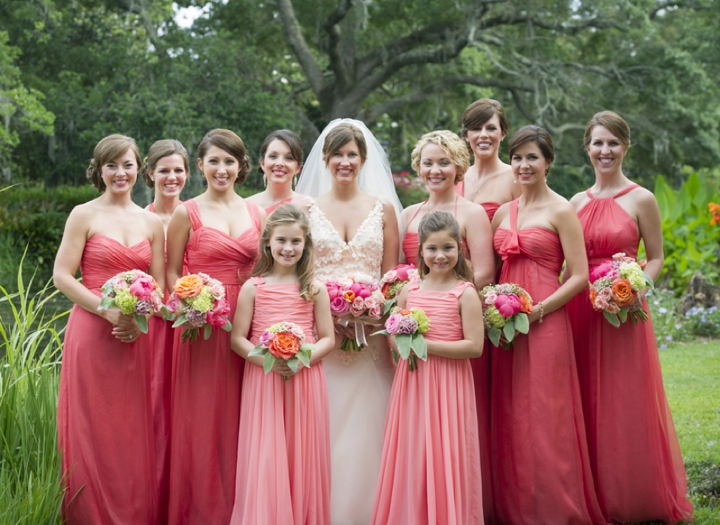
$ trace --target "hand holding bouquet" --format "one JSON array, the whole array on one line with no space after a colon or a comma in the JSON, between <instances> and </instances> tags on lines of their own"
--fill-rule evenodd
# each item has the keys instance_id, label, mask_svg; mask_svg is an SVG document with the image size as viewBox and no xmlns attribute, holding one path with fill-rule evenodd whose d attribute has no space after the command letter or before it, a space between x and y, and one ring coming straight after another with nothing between
<instances>
[{"instance_id":1,"label":"hand holding bouquet","mask_svg":"<svg viewBox=\"0 0 720 525\"><path fill-rule=\"evenodd\" d=\"M496 347L502 344L502 348L507 350L512 348L514 338L517 332L527 334L529 330L529 321L528 316L532 311L533 306L532 299L526 291L516 284L508 283L485 286L480 293L483 303L483 315L485 328L489 338ZM505 339L501 341L503 334Z\"/></svg>"},{"instance_id":2,"label":"hand holding bouquet","mask_svg":"<svg viewBox=\"0 0 720 525\"><path fill-rule=\"evenodd\" d=\"M411 264L401 264L392 270L388 271L382 278L380 282L381 291L385 299L384 312L386 314L394 307L397 301L397 296L405 285L411 281L419 278L417 270L415 266Z\"/></svg>"},{"instance_id":3,"label":"hand holding bouquet","mask_svg":"<svg viewBox=\"0 0 720 525\"><path fill-rule=\"evenodd\" d=\"M617 327L629 317L636 323L640 321L645 322L648 318L647 313L642 309L631 309L637 300L638 294L642 289L655 287L652 280L633 258L626 257L624 253L618 253L612 256L612 260L605 261L590 272L589 298L593 307L596 311L602 311L604 316L613 326Z\"/></svg>"},{"instance_id":4,"label":"hand holding bouquet","mask_svg":"<svg viewBox=\"0 0 720 525\"><path fill-rule=\"evenodd\" d=\"M397 364L398 356L408 362L409 372L417 369L416 357L424 361L427 361L427 344L422 334L427 333L430 327L430 323L426 314L420 308L404 309L394 307L385 324L385 329L374 333L373 335L390 335L395 336L395 341L398 348L397 354L393 349L393 356Z\"/></svg>"},{"instance_id":5,"label":"hand holding bouquet","mask_svg":"<svg viewBox=\"0 0 720 525\"><path fill-rule=\"evenodd\" d=\"M174 317L173 328L186 323L192 327L183 330L182 337L183 342L189 339L193 341L197 338L200 328L204 328L204 340L209 339L213 328L221 328L226 331L230 331L233 327L228 318L230 311L230 305L225 298L225 288L221 282L203 273L199 273L180 277L173 287L171 297L167 304L167 309Z\"/></svg>"},{"instance_id":6,"label":"hand holding bouquet","mask_svg":"<svg viewBox=\"0 0 720 525\"><path fill-rule=\"evenodd\" d=\"M248 356L264 356L263 367L265 374L271 371L277 359L285 360L288 366L295 374L298 370L300 361L304 366L309 367L312 351L316 349L315 345L305 342L305 336L301 327L291 322L282 322L273 325L263 332L258 345L254 347ZM290 378L283 376L284 380Z\"/></svg>"},{"instance_id":7,"label":"hand holding bouquet","mask_svg":"<svg viewBox=\"0 0 720 525\"><path fill-rule=\"evenodd\" d=\"M378 281L365 274L357 274L341 281L337 280L327 281L325 284L329 295L331 312L338 323L346 325L354 320L356 336L354 339L345 336L340 346L340 350L347 350L359 351L368 343L365 337L364 322L378 322L384 314L383 307L385 300Z\"/></svg>"},{"instance_id":8,"label":"hand holding bouquet","mask_svg":"<svg viewBox=\"0 0 720 525\"><path fill-rule=\"evenodd\" d=\"M146 334L148 330L147 314L160 312L164 310L162 290L152 277L148 274L139 270L131 270L126 272L121 272L110 279L101 287L102 297L98 310L106 310L118 305L121 312L126 315L132 315L141 331Z\"/></svg>"}]
</instances>

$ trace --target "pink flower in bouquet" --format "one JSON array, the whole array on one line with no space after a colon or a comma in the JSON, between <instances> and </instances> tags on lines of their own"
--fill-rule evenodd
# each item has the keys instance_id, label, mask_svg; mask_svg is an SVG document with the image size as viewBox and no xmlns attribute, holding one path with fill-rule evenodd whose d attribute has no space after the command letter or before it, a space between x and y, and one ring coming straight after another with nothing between
<instances>
[{"instance_id":1,"label":"pink flower in bouquet","mask_svg":"<svg viewBox=\"0 0 720 525\"><path fill-rule=\"evenodd\" d=\"M331 300L330 305L331 313L336 316L341 316L349 313L350 309L350 303L341 295Z\"/></svg>"},{"instance_id":2,"label":"pink flower in bouquet","mask_svg":"<svg viewBox=\"0 0 720 525\"><path fill-rule=\"evenodd\" d=\"M149 298L155 311L160 311L163 305L162 300L159 296L158 294L154 293Z\"/></svg>"},{"instance_id":3,"label":"pink flower in bouquet","mask_svg":"<svg viewBox=\"0 0 720 525\"><path fill-rule=\"evenodd\" d=\"M369 310L378 304L376 300L371 296L364 299L364 304L366 309Z\"/></svg>"},{"instance_id":4,"label":"pink flower in bouquet","mask_svg":"<svg viewBox=\"0 0 720 525\"><path fill-rule=\"evenodd\" d=\"M275 334L269 330L265 331L264 331L260 338L259 343L261 345L265 347L268 347L273 338Z\"/></svg>"},{"instance_id":5,"label":"pink flower in bouquet","mask_svg":"<svg viewBox=\"0 0 720 525\"><path fill-rule=\"evenodd\" d=\"M380 319L383 315L383 306L380 304L376 304L371 308L369 309L368 314L371 317L375 319Z\"/></svg>"},{"instance_id":6,"label":"pink flower in bouquet","mask_svg":"<svg viewBox=\"0 0 720 525\"><path fill-rule=\"evenodd\" d=\"M222 283L216 280L212 280L208 285L209 290L212 296L217 299L223 298L225 294L224 285L223 287Z\"/></svg>"},{"instance_id":7,"label":"pink flower in bouquet","mask_svg":"<svg viewBox=\"0 0 720 525\"><path fill-rule=\"evenodd\" d=\"M405 264L403 265L399 265L395 270L397 274L397 278L402 281L408 281L409 277L408 270L416 268L412 265Z\"/></svg>"},{"instance_id":8,"label":"pink flower in bouquet","mask_svg":"<svg viewBox=\"0 0 720 525\"><path fill-rule=\"evenodd\" d=\"M171 297L168 302L167 301L166 307L169 312L174 313L181 311L183 309L183 305L181 301L175 297Z\"/></svg>"},{"instance_id":9,"label":"pink flower in bouquet","mask_svg":"<svg viewBox=\"0 0 720 525\"><path fill-rule=\"evenodd\" d=\"M112 286L115 290L119 291L127 289L129 285L128 284L124 279L120 278L114 278L113 283L112 281Z\"/></svg>"},{"instance_id":10,"label":"pink flower in bouquet","mask_svg":"<svg viewBox=\"0 0 720 525\"><path fill-rule=\"evenodd\" d=\"M611 314L616 314L619 312L620 308L615 302L609 302L605 308L602 308L606 311Z\"/></svg>"},{"instance_id":11,"label":"pink flower in bouquet","mask_svg":"<svg viewBox=\"0 0 720 525\"><path fill-rule=\"evenodd\" d=\"M490 290L485 294L484 299L484 303L487 307L488 306L494 305L498 297L498 295L494 290Z\"/></svg>"},{"instance_id":12,"label":"pink flower in bouquet","mask_svg":"<svg viewBox=\"0 0 720 525\"><path fill-rule=\"evenodd\" d=\"M596 280L606 276L613 268L613 264L612 261L606 260L598 266L594 268L590 271L590 281L594 283Z\"/></svg>"},{"instance_id":13,"label":"pink flower in bouquet","mask_svg":"<svg viewBox=\"0 0 720 525\"><path fill-rule=\"evenodd\" d=\"M298 325L292 324L291 327L290 333L291 333L301 341L304 341L304 332L300 326Z\"/></svg>"},{"instance_id":14,"label":"pink flower in bouquet","mask_svg":"<svg viewBox=\"0 0 720 525\"><path fill-rule=\"evenodd\" d=\"M599 310L603 310L607 309L608 303L608 302L601 294L597 294L594 300L594 307Z\"/></svg>"},{"instance_id":15,"label":"pink flower in bouquet","mask_svg":"<svg viewBox=\"0 0 720 525\"><path fill-rule=\"evenodd\" d=\"M354 283L350 286L350 290L354 292L356 298L358 297L365 298L370 296L372 292L369 286L365 284L361 283Z\"/></svg>"},{"instance_id":16,"label":"pink flower in bouquet","mask_svg":"<svg viewBox=\"0 0 720 525\"><path fill-rule=\"evenodd\" d=\"M376 280L372 280L368 285L369 288L371 292L373 292L380 289L380 283Z\"/></svg>"},{"instance_id":17,"label":"pink flower in bouquet","mask_svg":"<svg viewBox=\"0 0 720 525\"><path fill-rule=\"evenodd\" d=\"M613 298L612 289L610 288L602 288L598 293L599 296L607 303L613 302Z\"/></svg>"},{"instance_id":18,"label":"pink flower in bouquet","mask_svg":"<svg viewBox=\"0 0 720 525\"><path fill-rule=\"evenodd\" d=\"M224 327L228 319L230 312L230 305L228 301L224 299L218 299L212 310L208 311L206 315L206 319L207 323L216 328L220 328Z\"/></svg>"},{"instance_id":19,"label":"pink flower in bouquet","mask_svg":"<svg viewBox=\"0 0 720 525\"><path fill-rule=\"evenodd\" d=\"M133 295L141 299L149 298L152 294L155 288L153 281L145 278L140 277L135 280L129 287L129 292Z\"/></svg>"},{"instance_id":20,"label":"pink flower in bouquet","mask_svg":"<svg viewBox=\"0 0 720 525\"><path fill-rule=\"evenodd\" d=\"M399 313L394 314L390 315L386 322L385 326L387 331L392 334L396 334L400 327L400 322L403 317L403 315Z\"/></svg>"},{"instance_id":21,"label":"pink flower in bouquet","mask_svg":"<svg viewBox=\"0 0 720 525\"><path fill-rule=\"evenodd\" d=\"M365 311L365 303L362 297L356 297L352 303L350 307L350 313L354 316L358 316L362 315Z\"/></svg>"},{"instance_id":22,"label":"pink flower in bouquet","mask_svg":"<svg viewBox=\"0 0 720 525\"><path fill-rule=\"evenodd\" d=\"M520 312L521 306L520 302L516 296L512 295L499 295L496 300L494 305L503 317L509 318L516 314Z\"/></svg>"},{"instance_id":23,"label":"pink flower in bouquet","mask_svg":"<svg viewBox=\"0 0 720 525\"><path fill-rule=\"evenodd\" d=\"M339 296L342 297L343 291L343 286L339 283L335 281L328 281L325 286L328 292L329 298L331 302L334 299Z\"/></svg>"},{"instance_id":24,"label":"pink flower in bouquet","mask_svg":"<svg viewBox=\"0 0 720 525\"><path fill-rule=\"evenodd\" d=\"M382 305L385 301L385 297L380 289L378 289L373 291L370 297L371 298L378 304Z\"/></svg>"}]
</instances>

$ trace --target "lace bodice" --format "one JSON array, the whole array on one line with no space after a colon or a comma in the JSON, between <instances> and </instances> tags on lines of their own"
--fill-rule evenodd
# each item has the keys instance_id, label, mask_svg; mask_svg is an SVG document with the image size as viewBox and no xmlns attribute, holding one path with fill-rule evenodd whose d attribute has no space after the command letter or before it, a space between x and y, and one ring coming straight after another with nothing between
<instances>
[{"instance_id":1,"label":"lace bodice","mask_svg":"<svg viewBox=\"0 0 720 525\"><path fill-rule=\"evenodd\" d=\"M383 256L383 209L384 199L380 197L352 239L346 243L314 200L310 200L309 211L312 237L315 250L315 276L321 281L344 278L359 272L365 273L375 278L379 278Z\"/></svg>"}]
</instances>

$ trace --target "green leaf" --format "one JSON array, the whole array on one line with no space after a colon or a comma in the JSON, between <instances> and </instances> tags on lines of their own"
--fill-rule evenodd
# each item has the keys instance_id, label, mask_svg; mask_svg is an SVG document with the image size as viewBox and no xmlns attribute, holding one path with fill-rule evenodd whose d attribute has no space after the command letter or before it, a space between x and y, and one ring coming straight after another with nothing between
<instances>
[{"instance_id":1,"label":"green leaf","mask_svg":"<svg viewBox=\"0 0 720 525\"><path fill-rule=\"evenodd\" d=\"M268 351L265 355L264 359L263 364L264 373L267 374L272 371L276 358L269 352Z\"/></svg>"},{"instance_id":2,"label":"green leaf","mask_svg":"<svg viewBox=\"0 0 720 525\"><path fill-rule=\"evenodd\" d=\"M410 354L411 350L411 338L408 334L395 335L396 344L401 357L403 360L407 360Z\"/></svg>"},{"instance_id":3,"label":"green leaf","mask_svg":"<svg viewBox=\"0 0 720 525\"><path fill-rule=\"evenodd\" d=\"M267 351L268 350L260 345L257 345L250 351L248 355L249 357L256 356L264 356Z\"/></svg>"},{"instance_id":4,"label":"green leaf","mask_svg":"<svg viewBox=\"0 0 720 525\"><path fill-rule=\"evenodd\" d=\"M184 313L175 320L171 328L175 328L187 322L187 317Z\"/></svg>"},{"instance_id":5,"label":"green leaf","mask_svg":"<svg viewBox=\"0 0 720 525\"><path fill-rule=\"evenodd\" d=\"M523 313L519 313L516 317L515 324L515 329L519 332L525 334L529 333L529 326L530 328L529 320L527 314Z\"/></svg>"},{"instance_id":6,"label":"green leaf","mask_svg":"<svg viewBox=\"0 0 720 525\"><path fill-rule=\"evenodd\" d=\"M491 327L488 331L488 337L492 343L493 345L497 347L499 345L501 333L500 329L499 329L495 327Z\"/></svg>"},{"instance_id":7,"label":"green leaf","mask_svg":"<svg viewBox=\"0 0 720 525\"><path fill-rule=\"evenodd\" d=\"M512 322L507 322L503 328L503 333L508 342L512 341L514 339L515 333L515 328Z\"/></svg>"},{"instance_id":8,"label":"green leaf","mask_svg":"<svg viewBox=\"0 0 720 525\"><path fill-rule=\"evenodd\" d=\"M627 318L628 310L627 308L621 308L618 313L618 315L620 319L621 322L626 322Z\"/></svg>"},{"instance_id":9,"label":"green leaf","mask_svg":"<svg viewBox=\"0 0 720 525\"><path fill-rule=\"evenodd\" d=\"M229 322L231 321L226 321L225 325L222 328L224 331L229 332L232 330L232 324Z\"/></svg>"},{"instance_id":10,"label":"green leaf","mask_svg":"<svg viewBox=\"0 0 720 525\"><path fill-rule=\"evenodd\" d=\"M310 360L312 352L311 348L305 348L310 345L303 345L300 349L297 355L298 359L302 362L305 367L310 367Z\"/></svg>"},{"instance_id":11,"label":"green leaf","mask_svg":"<svg viewBox=\"0 0 720 525\"><path fill-rule=\"evenodd\" d=\"M397 300L398 299L394 298L386 301L384 305L384 315L387 315L395 304L396 304Z\"/></svg>"},{"instance_id":12,"label":"green leaf","mask_svg":"<svg viewBox=\"0 0 720 525\"><path fill-rule=\"evenodd\" d=\"M138 326L142 333L147 334L148 332L148 322L147 318L143 315L140 315L134 314L134 318Z\"/></svg>"},{"instance_id":13,"label":"green leaf","mask_svg":"<svg viewBox=\"0 0 720 525\"><path fill-rule=\"evenodd\" d=\"M386 330L380 330L370 334L371 336L380 335L385 335L387 336L392 335Z\"/></svg>"},{"instance_id":14,"label":"green leaf","mask_svg":"<svg viewBox=\"0 0 720 525\"><path fill-rule=\"evenodd\" d=\"M111 308L115 305L115 301L114 298L108 297L103 297L99 306L98 305L98 310L107 310Z\"/></svg>"},{"instance_id":15,"label":"green leaf","mask_svg":"<svg viewBox=\"0 0 720 525\"><path fill-rule=\"evenodd\" d=\"M428 360L427 359L427 344L423 335L421 334L414 334L411 338L411 347L417 357L424 361Z\"/></svg>"},{"instance_id":16,"label":"green leaf","mask_svg":"<svg viewBox=\"0 0 720 525\"><path fill-rule=\"evenodd\" d=\"M392 358L395 364L397 365L399 362L399 358L398 354L396 350L392 349L391 352Z\"/></svg>"},{"instance_id":17,"label":"green leaf","mask_svg":"<svg viewBox=\"0 0 720 525\"><path fill-rule=\"evenodd\" d=\"M208 340L210 337L212 333L212 326L208 324L205 324L203 328L204 338L204 340Z\"/></svg>"},{"instance_id":18,"label":"green leaf","mask_svg":"<svg viewBox=\"0 0 720 525\"><path fill-rule=\"evenodd\" d=\"M616 327L616 328L620 326L620 321L617 315L616 314L612 314L606 311L603 311L603 314L610 324Z\"/></svg>"},{"instance_id":19,"label":"green leaf","mask_svg":"<svg viewBox=\"0 0 720 525\"><path fill-rule=\"evenodd\" d=\"M298 357L296 356L291 358L286 361L289 368L295 373L298 371L299 361Z\"/></svg>"}]
</instances>

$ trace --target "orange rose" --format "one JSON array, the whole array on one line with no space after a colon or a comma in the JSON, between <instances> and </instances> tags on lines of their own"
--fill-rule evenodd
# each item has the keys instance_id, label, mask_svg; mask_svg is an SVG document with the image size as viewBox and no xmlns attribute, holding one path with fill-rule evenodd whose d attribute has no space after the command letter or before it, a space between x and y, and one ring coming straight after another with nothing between
<instances>
[{"instance_id":1,"label":"orange rose","mask_svg":"<svg viewBox=\"0 0 720 525\"><path fill-rule=\"evenodd\" d=\"M521 313L522 312L528 314L532 313L533 305L528 296L524 294L520 294L519 296Z\"/></svg>"},{"instance_id":2,"label":"orange rose","mask_svg":"<svg viewBox=\"0 0 720 525\"><path fill-rule=\"evenodd\" d=\"M352 303L355 299L355 294L353 291L349 290L345 292L344 292L343 296L346 301Z\"/></svg>"},{"instance_id":3,"label":"orange rose","mask_svg":"<svg viewBox=\"0 0 720 525\"><path fill-rule=\"evenodd\" d=\"M270 344L268 349L271 354L277 358L288 360L296 355L300 347L300 342L298 338L289 333L284 332L276 333Z\"/></svg>"},{"instance_id":4,"label":"orange rose","mask_svg":"<svg viewBox=\"0 0 720 525\"><path fill-rule=\"evenodd\" d=\"M411 314L411 311L407 309L402 309L397 312L401 314L401 315L406 316Z\"/></svg>"},{"instance_id":5,"label":"orange rose","mask_svg":"<svg viewBox=\"0 0 720 525\"><path fill-rule=\"evenodd\" d=\"M597 291L594 286L590 286L589 289L589 294L590 300L592 305L595 310L599 310L599 309L596 305L596 299L598 295Z\"/></svg>"},{"instance_id":6,"label":"orange rose","mask_svg":"<svg viewBox=\"0 0 720 525\"><path fill-rule=\"evenodd\" d=\"M622 308L631 306L635 301L637 297L637 292L633 290L630 282L625 279L618 279L612 286L612 291L614 299L618 306Z\"/></svg>"},{"instance_id":7,"label":"orange rose","mask_svg":"<svg viewBox=\"0 0 720 525\"><path fill-rule=\"evenodd\" d=\"M190 275L179 278L173 288L176 297L182 299L199 296L203 288L203 281L201 277L196 275Z\"/></svg>"}]
</instances>

